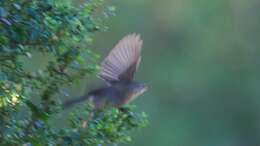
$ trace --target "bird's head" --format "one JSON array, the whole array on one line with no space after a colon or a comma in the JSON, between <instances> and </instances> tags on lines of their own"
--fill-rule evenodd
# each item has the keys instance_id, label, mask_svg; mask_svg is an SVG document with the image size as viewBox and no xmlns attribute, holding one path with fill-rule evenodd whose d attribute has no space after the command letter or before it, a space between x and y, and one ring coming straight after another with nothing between
<instances>
[{"instance_id":1,"label":"bird's head","mask_svg":"<svg viewBox=\"0 0 260 146\"><path fill-rule=\"evenodd\" d=\"M148 86L146 84L140 83L132 83L129 87L129 92L128 92L130 96L129 102L133 100L137 97L144 93L146 90L147 92Z\"/></svg>"},{"instance_id":2,"label":"bird's head","mask_svg":"<svg viewBox=\"0 0 260 146\"><path fill-rule=\"evenodd\" d=\"M142 83L137 83L139 84L136 84L133 90L134 94L136 94L136 96L138 96L142 94L146 91L147 91L148 87L147 85Z\"/></svg>"}]
</instances>

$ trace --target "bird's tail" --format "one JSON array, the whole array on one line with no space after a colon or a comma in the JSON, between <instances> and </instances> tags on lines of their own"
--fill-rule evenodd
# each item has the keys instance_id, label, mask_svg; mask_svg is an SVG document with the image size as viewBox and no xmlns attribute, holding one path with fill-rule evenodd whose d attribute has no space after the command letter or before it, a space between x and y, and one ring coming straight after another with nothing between
<instances>
[{"instance_id":1,"label":"bird's tail","mask_svg":"<svg viewBox=\"0 0 260 146\"><path fill-rule=\"evenodd\" d=\"M84 101L89 99L89 97L91 96L87 95L85 96L84 96L73 99L65 101L62 105L63 109L71 108L72 107L76 104Z\"/></svg>"}]
</instances>

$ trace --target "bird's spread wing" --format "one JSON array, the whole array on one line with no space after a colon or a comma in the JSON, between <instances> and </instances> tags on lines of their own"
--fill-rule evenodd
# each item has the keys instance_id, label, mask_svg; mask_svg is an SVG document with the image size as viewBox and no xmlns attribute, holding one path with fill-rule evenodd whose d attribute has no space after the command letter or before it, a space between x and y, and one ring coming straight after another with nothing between
<instances>
[{"instance_id":1,"label":"bird's spread wing","mask_svg":"<svg viewBox=\"0 0 260 146\"><path fill-rule=\"evenodd\" d=\"M119 42L112 50L104 60L101 65L101 68L100 77L106 81L109 82L121 80L132 80L134 76L134 74L138 67L141 60L142 41L139 35L135 34L131 34L126 36L121 40Z\"/></svg>"}]
</instances>

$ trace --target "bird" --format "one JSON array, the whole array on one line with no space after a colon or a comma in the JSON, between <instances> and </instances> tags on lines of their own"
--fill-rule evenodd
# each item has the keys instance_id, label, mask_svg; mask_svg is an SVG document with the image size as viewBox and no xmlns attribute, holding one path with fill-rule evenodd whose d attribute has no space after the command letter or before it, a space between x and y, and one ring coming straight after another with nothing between
<instances>
[{"instance_id":1,"label":"bird","mask_svg":"<svg viewBox=\"0 0 260 146\"><path fill-rule=\"evenodd\" d=\"M100 66L100 71L99 76L105 83L101 86L95 89L90 91L86 94L84 96L66 101L63 105L64 108L68 108L78 103L84 102L84 101L88 100L92 102L94 106L94 111L101 110L108 106L111 107L119 108L129 103L144 93L149 88L146 84L134 80L134 76L140 64L141 60L141 54L143 41L139 34L132 33L134 34L129 34L123 37L115 46L109 53L102 62Z\"/></svg>"}]
</instances>

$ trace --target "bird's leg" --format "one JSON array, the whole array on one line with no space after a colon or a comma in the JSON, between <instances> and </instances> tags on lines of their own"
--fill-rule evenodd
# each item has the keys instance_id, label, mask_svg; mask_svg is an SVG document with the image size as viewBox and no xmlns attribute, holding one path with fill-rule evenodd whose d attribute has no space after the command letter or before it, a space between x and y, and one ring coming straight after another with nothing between
<instances>
[{"instance_id":1,"label":"bird's leg","mask_svg":"<svg viewBox=\"0 0 260 146\"><path fill-rule=\"evenodd\" d=\"M82 126L84 128L88 128L89 121L91 120L95 120L96 121L101 120L104 116L104 112L99 110L92 110L88 116L86 120L83 121Z\"/></svg>"},{"instance_id":2,"label":"bird's leg","mask_svg":"<svg viewBox=\"0 0 260 146\"><path fill-rule=\"evenodd\" d=\"M83 121L82 126L84 128L88 128L88 124L89 122L93 117L96 110L94 109L92 110L91 110L89 114L85 120Z\"/></svg>"}]
</instances>

